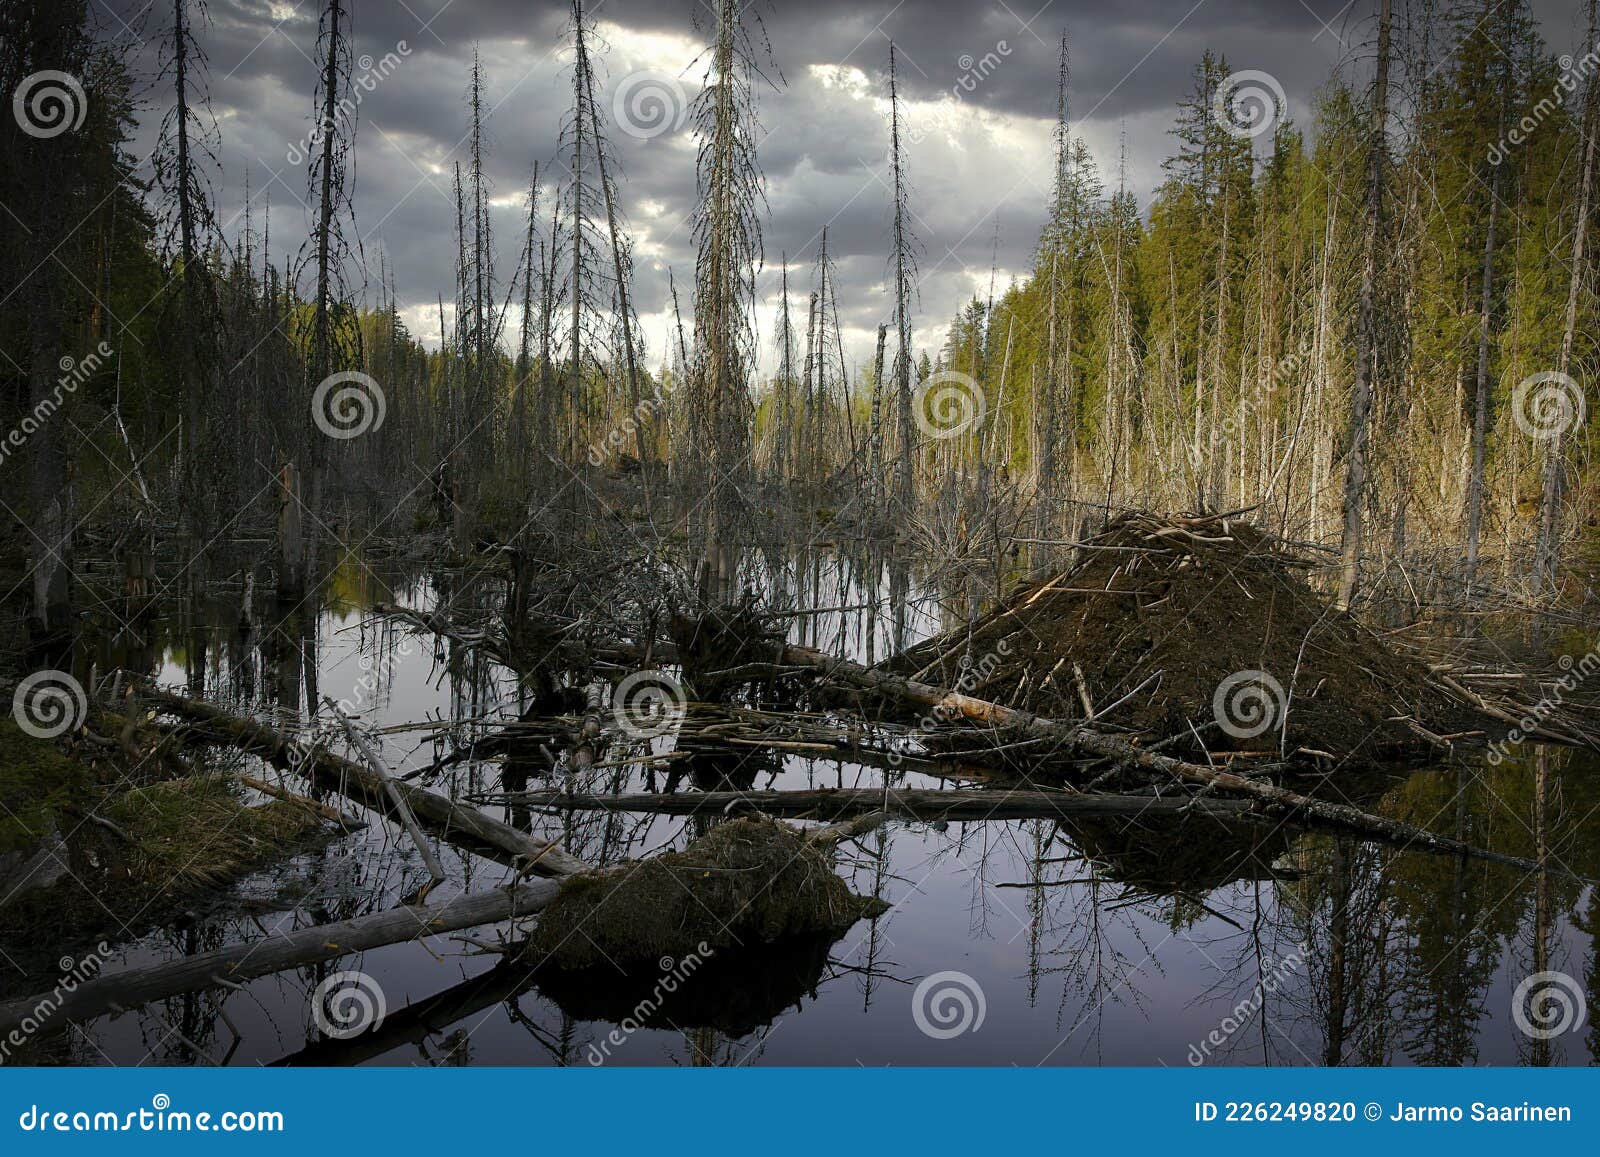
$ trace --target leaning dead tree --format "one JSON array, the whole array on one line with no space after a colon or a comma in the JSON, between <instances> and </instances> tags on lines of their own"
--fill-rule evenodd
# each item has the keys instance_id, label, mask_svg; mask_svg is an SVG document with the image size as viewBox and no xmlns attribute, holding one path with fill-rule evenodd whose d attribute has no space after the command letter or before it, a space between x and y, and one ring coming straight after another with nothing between
<instances>
[{"instance_id":1,"label":"leaning dead tree","mask_svg":"<svg viewBox=\"0 0 1600 1157\"><path fill-rule=\"evenodd\" d=\"M586 40L580 31L575 36L575 63L574 84L583 88L583 96L575 105L575 116L586 110L589 120L600 195L603 202L612 268L615 309L622 345L622 362L636 448L648 500L651 465L649 434L641 406L643 397L636 318L631 295L632 268L631 249L614 179L615 160L608 161L607 151L610 147L601 124L593 91L593 69ZM573 0L573 19L576 27L584 18L582 0Z\"/></svg>"}]
</instances>

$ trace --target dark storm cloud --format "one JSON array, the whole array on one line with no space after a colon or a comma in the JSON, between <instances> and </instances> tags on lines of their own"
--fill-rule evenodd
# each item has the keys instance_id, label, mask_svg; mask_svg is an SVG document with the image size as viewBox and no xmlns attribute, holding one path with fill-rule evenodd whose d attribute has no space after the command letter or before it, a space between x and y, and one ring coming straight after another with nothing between
<instances>
[{"instance_id":1,"label":"dark storm cloud","mask_svg":"<svg viewBox=\"0 0 1600 1157\"><path fill-rule=\"evenodd\" d=\"M1130 185L1143 202L1159 180L1174 105L1191 87L1193 66L1207 47L1225 54L1235 69L1265 69L1281 82L1296 120L1309 122L1309 100L1338 61L1360 51L1370 4L1332 0L1054 0L804 0L756 1L784 90L761 92L762 162L768 178L765 293L775 293L780 255L789 255L792 295L803 302L821 228L826 225L851 357L867 357L873 328L890 307L884 289L889 212L881 90L890 38L897 47L912 144L908 150L915 227L923 246L919 344L932 343L965 298L987 290L992 263L1005 279L1025 272L1044 211L1059 37L1065 27L1072 42L1072 107L1077 129L1093 146L1107 185L1115 182L1119 129L1127 132ZM562 172L554 148L570 91L563 37L568 5L550 0L353 0L356 58L398 55L399 65L362 97L355 168L356 216L373 280L380 251L391 264L407 317L424 340L437 341L436 297L453 295L453 167L464 159L470 62L476 45L485 66L489 157L501 282L515 269L530 171L538 160L547 206ZM209 58L210 91L221 134L219 202L236 233L247 177L256 216L271 198L275 253L296 249L308 230L306 171L295 147L311 129L319 0L210 0L210 24L198 32ZM624 204L637 237L637 298L654 360L666 343L667 268L685 288L693 269L694 146L686 127L645 140L612 130ZM658 71L692 98L705 66L694 57L712 12L702 0L604 0L588 5L607 42L598 49L607 115L616 89L636 70ZM168 97L155 82L157 41L170 20L170 0L96 0L105 33L129 43L148 89L139 145L147 152ZM1560 0L1547 23L1570 30L1572 0ZM763 317L763 348L770 348L770 317Z\"/></svg>"}]
</instances>

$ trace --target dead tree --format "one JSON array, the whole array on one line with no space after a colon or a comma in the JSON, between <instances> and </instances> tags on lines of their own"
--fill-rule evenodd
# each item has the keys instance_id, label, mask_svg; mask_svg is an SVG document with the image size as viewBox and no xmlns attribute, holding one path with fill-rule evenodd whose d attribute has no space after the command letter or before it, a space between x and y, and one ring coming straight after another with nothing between
<instances>
[{"instance_id":1,"label":"dead tree","mask_svg":"<svg viewBox=\"0 0 1600 1157\"><path fill-rule=\"evenodd\" d=\"M530 425L529 391L532 386L532 359L535 328L534 303L537 284L540 297L543 293L543 270L542 251L538 243L538 165L535 161L529 188L526 235L522 258L523 286L518 351L514 372L514 426L515 458L519 465L519 473L526 477L529 461Z\"/></svg>"},{"instance_id":2,"label":"dead tree","mask_svg":"<svg viewBox=\"0 0 1600 1157\"><path fill-rule=\"evenodd\" d=\"M1378 354L1376 293L1383 232L1382 214L1391 21L1391 0L1380 0L1376 74L1371 105L1367 156L1366 249L1360 290L1355 382L1352 393L1347 446L1347 470L1344 490L1340 580L1336 604L1339 610L1348 610L1357 586L1362 542L1370 419Z\"/></svg>"},{"instance_id":3,"label":"dead tree","mask_svg":"<svg viewBox=\"0 0 1600 1157\"><path fill-rule=\"evenodd\" d=\"M564 417L565 444L561 452L569 466L579 461L586 422L587 398L583 380L586 361L596 362L595 350L603 347L602 303L609 295L599 257L599 216L604 207L590 168L595 151L592 134L598 118L594 110L588 41L592 31L581 0L572 0L569 32L573 46L573 104L563 127L561 142L569 174L562 211L569 222L565 240L568 278L565 289L570 310L568 376L565 393L567 411Z\"/></svg>"},{"instance_id":4,"label":"dead tree","mask_svg":"<svg viewBox=\"0 0 1600 1157\"><path fill-rule=\"evenodd\" d=\"M173 0L173 24L163 48L163 77L172 83L174 102L163 119L154 160L155 175L164 197L165 254L169 263L177 266L176 315L169 330L179 347L173 356L184 407L180 444L183 499L180 516L194 549L211 540L215 501L209 432L212 425L220 311L217 289L207 257L216 240L216 223L206 170L215 166L215 122L210 116L205 94L206 57L191 31L191 4L202 20L206 18L205 0ZM186 571L195 587L204 584L203 550Z\"/></svg>"},{"instance_id":5,"label":"dead tree","mask_svg":"<svg viewBox=\"0 0 1600 1157\"><path fill-rule=\"evenodd\" d=\"M907 225L908 197L902 145L902 124L898 94L895 47L891 40L889 56L890 124L893 208L891 259L895 297L894 312L897 341L894 376L897 405L899 461L897 495L901 517L908 517L915 501L915 445L911 372L913 355L910 319L911 297L916 276L915 242Z\"/></svg>"},{"instance_id":6,"label":"dead tree","mask_svg":"<svg viewBox=\"0 0 1600 1157\"><path fill-rule=\"evenodd\" d=\"M467 359L467 389L464 421L458 436L462 444L458 462L475 471L485 461L484 444L492 442L494 405L491 393L498 337L493 308L494 290L493 246L488 203L491 191L484 164L485 148L482 111L483 77L480 59L475 47L469 98L470 116L469 175L472 204L468 325L464 342Z\"/></svg>"},{"instance_id":7,"label":"dead tree","mask_svg":"<svg viewBox=\"0 0 1600 1157\"><path fill-rule=\"evenodd\" d=\"M1491 392L1490 367L1498 217L1502 195L1504 165L1492 163L1488 183L1487 224L1483 249L1474 405L1471 438L1471 454L1466 500L1466 535L1463 580L1463 597L1470 597L1479 561L1485 479L1485 466ZM1501 51L1499 134L1503 139L1509 117L1512 81L1510 56ZM1510 44L1516 5L1504 4L1504 43Z\"/></svg>"},{"instance_id":8,"label":"dead tree","mask_svg":"<svg viewBox=\"0 0 1600 1157\"><path fill-rule=\"evenodd\" d=\"M760 214L765 205L764 183L757 156L758 126L755 114L753 86L757 34L765 45L759 16L734 0L718 0L716 26L704 87L696 100L693 120L698 141L697 202L691 218L697 247L695 313L696 360L692 374L696 455L694 502L698 504L700 590L705 597L720 602L731 596L735 577L735 533L748 492L750 425L749 371L754 362L754 282L763 258Z\"/></svg>"},{"instance_id":9,"label":"dead tree","mask_svg":"<svg viewBox=\"0 0 1600 1157\"><path fill-rule=\"evenodd\" d=\"M576 50L585 57L577 73L586 89L585 103L588 112L599 186L604 206L612 260L616 308L623 347L623 361L636 448L647 496L651 472L648 432L641 407L642 397L635 330L637 324L630 294L632 272L630 249L623 227L625 223L617 203L617 192L606 158L607 141L600 124L593 92L593 76L584 39L579 36ZM582 20L581 0L574 0L574 21Z\"/></svg>"},{"instance_id":10,"label":"dead tree","mask_svg":"<svg viewBox=\"0 0 1600 1157\"><path fill-rule=\"evenodd\" d=\"M1557 371L1563 377L1569 373L1577 328L1579 303L1587 273L1587 231L1591 209L1596 160L1597 127L1595 120L1597 88L1592 76L1586 85L1579 125L1579 147L1582 158L1579 193L1572 243L1568 289ZM1565 430L1557 424L1544 446L1539 532L1536 545L1534 579L1536 590L1554 587L1561 548L1561 508L1564 469L1562 446ZM1597 38L1596 2L1591 0L1588 6L1588 34L1584 43L1592 50Z\"/></svg>"},{"instance_id":11,"label":"dead tree","mask_svg":"<svg viewBox=\"0 0 1600 1157\"><path fill-rule=\"evenodd\" d=\"M787 254L782 257L781 278L780 311L778 326L779 368L774 397L772 472L774 479L781 482L786 480L790 462L790 441L794 416L794 389L793 370L794 340L789 299Z\"/></svg>"},{"instance_id":12,"label":"dead tree","mask_svg":"<svg viewBox=\"0 0 1600 1157\"><path fill-rule=\"evenodd\" d=\"M317 45L319 68L316 94L317 138L308 173L308 187L316 212L315 224L301 253L302 273L308 265L314 278L309 376L300 413L308 416L314 388L329 377L336 365L359 361L360 334L344 302L346 291L343 268L350 247L342 223L352 212L346 165L354 140L356 102L347 96L352 68L347 0L327 0L321 15ZM291 557L292 544L285 535L280 540L279 594L299 598L316 576L307 574L316 556L317 531L327 458L326 440L304 426L306 432L298 447L288 452L289 478L297 475L296 457L305 456L310 493L287 492L285 502L310 511L313 516L302 520L303 540L299 557Z\"/></svg>"},{"instance_id":13,"label":"dead tree","mask_svg":"<svg viewBox=\"0 0 1600 1157\"><path fill-rule=\"evenodd\" d=\"M87 78L87 106L63 101L64 115L83 114L84 125L43 139L23 130L23 113L0 120L0 147L8 163L0 168L0 195L10 212L0 215L0 236L5 242L0 258L26 277L27 299L19 324L19 347L27 352L26 403L34 413L49 412L64 401L58 378L77 315L71 271L86 264L84 217L98 211L86 179L95 160L90 143L109 111L101 97L120 97L115 93L98 93L91 67L95 52L85 31L86 6L83 0L8 4L0 23L0 78L22 107L21 83L44 69ZM75 518L67 442L69 423L60 418L42 423L26 447L27 500L17 520L25 526L32 595L30 623L43 639L54 637L72 626L72 566ZM95 193L109 201L114 189Z\"/></svg>"}]
</instances>

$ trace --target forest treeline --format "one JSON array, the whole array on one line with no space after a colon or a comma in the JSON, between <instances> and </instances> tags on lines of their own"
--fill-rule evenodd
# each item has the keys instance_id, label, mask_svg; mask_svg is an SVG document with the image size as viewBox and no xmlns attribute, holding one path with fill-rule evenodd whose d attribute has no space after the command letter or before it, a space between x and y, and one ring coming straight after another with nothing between
<instances>
[{"instance_id":1,"label":"forest treeline","mask_svg":"<svg viewBox=\"0 0 1600 1157\"><path fill-rule=\"evenodd\" d=\"M701 7L706 45L688 124L698 145L693 270L672 271L668 356L646 353L634 290L629 184L613 147L613 102L598 93L594 56L607 51L582 0L572 0L563 53L572 97L547 157L528 158L524 224L509 238L491 228L484 71L474 58L450 180L456 277L437 291L439 333L409 331L391 262L353 213L360 98L374 67L393 85L412 64L352 52L352 0L321 0L303 165L304 197L286 207L258 189L226 220L216 198L223 131L209 109L206 10L201 0L162 0L146 17L160 72L136 78L122 40L96 29L87 0L14 0L0 13L0 80L16 115L0 119L0 267L8 271L0 323L5 583L43 631L68 622L76 557L147 553L158 539L185 544L164 585L202 585L229 541L268 541L279 593L295 596L326 574L325 551L353 526L527 545L561 526L591 534L618 494L688 545L703 582L730 592L751 527L777 509L960 554L985 527L993 548L1066 542L1123 508L1235 510L1339 555L1332 582L1343 604L1393 585L1578 595L1588 580L1577 540L1595 520L1588 402L1597 352L1592 242L1597 96L1593 3L1585 41L1562 53L1542 41L1526 0L1365 0L1351 12L1345 57L1317 93L1309 125L1290 120L1276 79L1207 51L1175 116L1163 183L1146 205L1129 189L1123 157L1096 157L1075 123L1069 34L1061 37L1052 187L1027 275L975 297L948 326L917 331L916 179L892 46L883 82L888 197L874 357L850 360L826 229L812 254L766 252L759 104L785 99L758 11L727 0ZM141 106L159 114L159 142L147 166L130 151ZM273 239L283 211L307 214L308 240L290 248ZM757 305L776 305L774 333L756 332Z\"/></svg>"}]
</instances>

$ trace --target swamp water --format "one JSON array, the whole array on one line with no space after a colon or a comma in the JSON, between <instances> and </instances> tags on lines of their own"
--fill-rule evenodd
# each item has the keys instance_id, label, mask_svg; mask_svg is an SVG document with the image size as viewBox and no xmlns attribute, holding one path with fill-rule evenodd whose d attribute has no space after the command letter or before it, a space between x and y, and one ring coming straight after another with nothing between
<instances>
[{"instance_id":1,"label":"swamp water","mask_svg":"<svg viewBox=\"0 0 1600 1157\"><path fill-rule=\"evenodd\" d=\"M580 992L549 984L483 950L504 928L394 945L93 1021L34 1042L18 1062L82 1064L895 1064L1590 1064L1600 1057L1595 956L1600 907L1594 888L1557 876L1541 884L1518 870L1341 838L1196 816L1145 821L896 822L839 849L839 871L854 890L892 906L830 945L796 944L660 963L659 981L618 1008L605 964ZM347 578L317 617L237 632L237 607L171 631L142 659L158 678L293 730L319 695L344 701L382 735L388 762L400 774L429 766L473 730L450 720L516 712L515 681L504 671L451 653L451 645L373 625L366 608L379 598L426 610L439 600L435 581L401 574L383 585ZM1509 854L1533 857L1542 841L1552 862L1586 878L1600 875L1600 766L1586 753L1523 748L1505 760L1335 778L1318 791ZM420 856L398 829L368 814L371 826L249 877L202 910L113 947L107 971L177 959L280 929L302 928L386 909L428 880ZM771 753L652 766L604 766L623 753L616 745L578 777L532 776L524 786L607 793L699 787L881 787L887 773L875 767ZM685 846L706 819L593 812L544 814L485 808L600 865ZM940 628L931 599L914 591L901 616L830 612L797 619L790 638L864 657L868 630L878 657ZM338 972L356 972L383 1024L345 1040L319 1026L314 992ZM433 902L508 879L502 866L435 843L449 876ZM859 604L861 591L827 564L791 578L791 589L825 607ZM1514 993L1536 973L1547 973L1560 1033L1519 1021ZM458 796L501 790L499 764L458 763L428 786ZM59 978L36 964L0 986L9 997L47 989ZM887 772L894 787L951 787L950 781L917 772ZM279 778L238 754L217 751L216 764ZM104 643L102 665L129 660Z\"/></svg>"}]
</instances>

